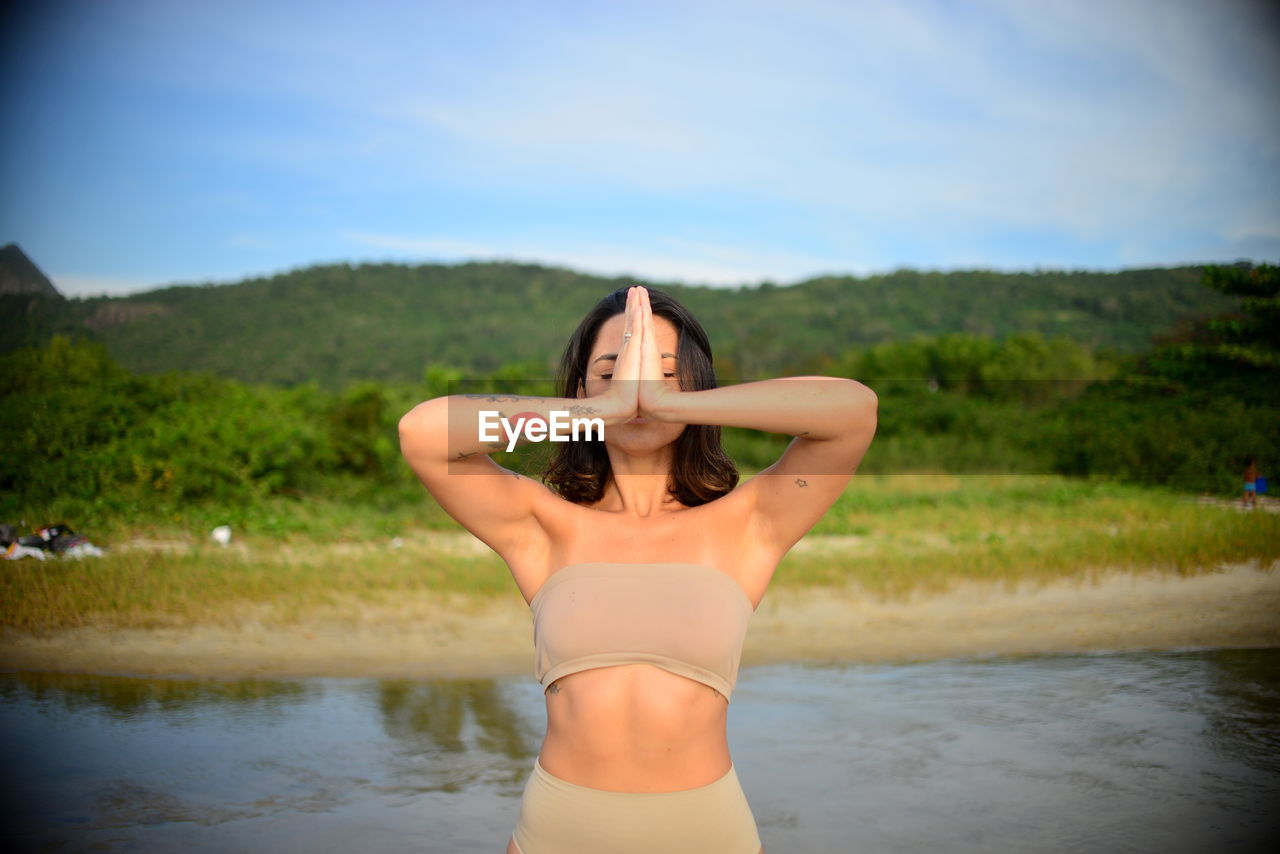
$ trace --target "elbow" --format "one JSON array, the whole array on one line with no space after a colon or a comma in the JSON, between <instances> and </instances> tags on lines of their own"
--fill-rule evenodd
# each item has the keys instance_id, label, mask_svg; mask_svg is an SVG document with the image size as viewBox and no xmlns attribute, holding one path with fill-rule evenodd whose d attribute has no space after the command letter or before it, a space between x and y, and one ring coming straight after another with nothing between
<instances>
[{"instance_id":1,"label":"elbow","mask_svg":"<svg viewBox=\"0 0 1280 854\"><path fill-rule=\"evenodd\" d=\"M413 418L413 411L411 411L400 418L398 425L399 446L402 456L408 459L411 454L411 448L415 445L416 437L415 422Z\"/></svg>"},{"instance_id":2,"label":"elbow","mask_svg":"<svg viewBox=\"0 0 1280 854\"><path fill-rule=\"evenodd\" d=\"M860 391L866 402L874 411L878 406L878 396L871 388L861 383L858 383Z\"/></svg>"},{"instance_id":3,"label":"elbow","mask_svg":"<svg viewBox=\"0 0 1280 854\"><path fill-rule=\"evenodd\" d=\"M447 398L431 398L418 404L400 417L399 428L402 434L407 430L412 430L417 425L422 424L431 413L440 406L446 405Z\"/></svg>"},{"instance_id":4,"label":"elbow","mask_svg":"<svg viewBox=\"0 0 1280 854\"><path fill-rule=\"evenodd\" d=\"M856 381L850 380L855 386L852 405L852 421L860 431L869 429L873 431L878 421L878 397L872 389Z\"/></svg>"},{"instance_id":5,"label":"elbow","mask_svg":"<svg viewBox=\"0 0 1280 854\"><path fill-rule=\"evenodd\" d=\"M398 422L398 432L402 454L408 457L410 449L417 450L422 449L427 437L433 434L434 413L436 409L436 401L443 399L437 398L420 403L401 417Z\"/></svg>"},{"instance_id":6,"label":"elbow","mask_svg":"<svg viewBox=\"0 0 1280 854\"><path fill-rule=\"evenodd\" d=\"M421 416L420 412L421 404L403 415L402 415L398 422L398 431L402 444L406 438L414 433L420 422Z\"/></svg>"},{"instance_id":7,"label":"elbow","mask_svg":"<svg viewBox=\"0 0 1280 854\"><path fill-rule=\"evenodd\" d=\"M878 396L871 388L855 380L848 380L852 387L853 406L861 413L869 413L873 419L878 409Z\"/></svg>"}]
</instances>

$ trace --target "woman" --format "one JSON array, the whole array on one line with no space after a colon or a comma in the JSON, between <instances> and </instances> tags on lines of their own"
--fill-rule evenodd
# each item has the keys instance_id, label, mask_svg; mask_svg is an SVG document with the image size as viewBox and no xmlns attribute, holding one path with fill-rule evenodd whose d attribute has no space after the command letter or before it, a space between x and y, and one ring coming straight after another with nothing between
<instances>
[{"instance_id":1,"label":"woman","mask_svg":"<svg viewBox=\"0 0 1280 854\"><path fill-rule=\"evenodd\" d=\"M423 402L400 419L401 446L408 462L445 510L503 557L534 614L536 674L545 688L547 732L526 787L507 854L656 853L670 854L763 854L754 819L732 764L726 738L727 711L748 619L763 598L777 563L839 497L875 433L877 400L872 390L850 379L799 376L716 388L709 343L701 327L678 302L658 290L632 287L610 293L582 321L565 351L558 398L459 394ZM510 424L551 423L552 412L601 420L605 438L561 443L548 476L557 490L498 466L487 455L508 442L479 438L483 411L498 411ZM796 436L776 463L740 486L732 463L719 449L720 426L735 426Z\"/></svg>"}]
</instances>

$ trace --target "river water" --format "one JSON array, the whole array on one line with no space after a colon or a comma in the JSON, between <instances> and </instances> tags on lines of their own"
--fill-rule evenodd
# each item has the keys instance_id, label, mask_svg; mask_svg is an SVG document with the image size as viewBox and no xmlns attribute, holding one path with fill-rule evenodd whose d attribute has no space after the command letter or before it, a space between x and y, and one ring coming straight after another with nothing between
<instances>
[{"instance_id":1,"label":"river water","mask_svg":"<svg viewBox=\"0 0 1280 854\"><path fill-rule=\"evenodd\" d=\"M728 717L731 754L769 854L817 852L1162 852L1264 851L1280 834L1280 649L1043 656L888 665L778 665L742 668ZM0 753L4 758L5 838L21 850L165 852L503 852L546 724L541 690L530 675L503 679L412 681L340 680L266 681L190 681L0 672Z\"/></svg>"}]
</instances>

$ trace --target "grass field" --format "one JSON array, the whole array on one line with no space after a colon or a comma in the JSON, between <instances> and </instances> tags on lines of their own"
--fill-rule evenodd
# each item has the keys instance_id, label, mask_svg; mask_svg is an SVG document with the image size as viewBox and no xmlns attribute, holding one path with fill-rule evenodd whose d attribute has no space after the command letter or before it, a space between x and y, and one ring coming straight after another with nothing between
<instances>
[{"instance_id":1,"label":"grass field","mask_svg":"<svg viewBox=\"0 0 1280 854\"><path fill-rule=\"evenodd\" d=\"M101 559L5 562L0 568L4 582L0 621L5 628L34 631L92 625L140 627L235 622L264 607L277 622L304 619L309 612L356 600L385 603L409 596L459 594L462 601L519 595L504 563L467 534L419 487L409 491L318 500L273 499L242 508L196 508L141 524L121 519L101 519L89 535L109 552ZM783 559L773 581L774 588L854 585L877 597L896 598L917 590L942 590L958 579L1032 583L1114 569L1197 574L1228 563L1256 560L1266 567L1280 557L1280 513L1249 512L1197 502L1194 497L1155 489L1049 476L858 476L807 538ZM208 540L208 530L224 522L233 526L234 540L226 549Z\"/></svg>"}]
</instances>

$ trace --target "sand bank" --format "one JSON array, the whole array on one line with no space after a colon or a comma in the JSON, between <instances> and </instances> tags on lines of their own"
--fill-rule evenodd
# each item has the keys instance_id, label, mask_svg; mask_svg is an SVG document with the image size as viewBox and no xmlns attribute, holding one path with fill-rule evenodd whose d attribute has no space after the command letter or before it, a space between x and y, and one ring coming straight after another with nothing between
<instances>
[{"instance_id":1,"label":"sand bank","mask_svg":"<svg viewBox=\"0 0 1280 854\"><path fill-rule=\"evenodd\" d=\"M897 662L1004 655L1125 650L1280 646L1280 562L1266 568L1247 563L1191 576L1151 573L1115 572L1021 588L966 581L939 595L918 594L905 601L881 601L853 589L792 590L773 587L752 619L742 666L787 661ZM382 605L355 603L312 614L300 623L287 624L273 618L269 608L238 615L226 624L147 629L82 628L38 635L7 630L0 638L0 667L7 669L129 675L231 678L346 677L413 678L532 674L532 636L530 612L513 588L512 595L490 603L428 596Z\"/></svg>"}]
</instances>

